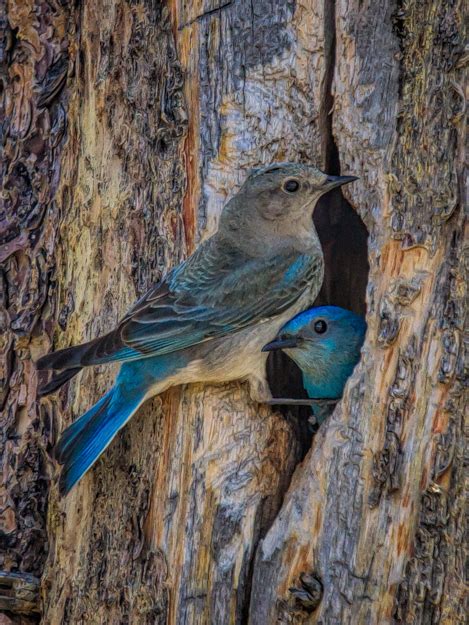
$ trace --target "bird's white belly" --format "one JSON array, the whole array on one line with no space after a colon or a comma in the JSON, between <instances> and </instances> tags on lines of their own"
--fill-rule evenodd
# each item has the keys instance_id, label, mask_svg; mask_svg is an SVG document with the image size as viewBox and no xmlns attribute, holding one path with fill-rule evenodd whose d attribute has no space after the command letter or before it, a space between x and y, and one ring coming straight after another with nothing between
<instances>
[{"instance_id":1,"label":"bird's white belly","mask_svg":"<svg viewBox=\"0 0 469 625\"><path fill-rule=\"evenodd\" d=\"M262 351L263 346L274 339L280 329L291 317L308 307L311 302L311 293L309 292L300 297L296 304L279 316L219 339L200 344L193 351L198 355L177 374L177 384L201 382L214 384L252 377L265 378L265 364L268 354Z\"/></svg>"}]
</instances>

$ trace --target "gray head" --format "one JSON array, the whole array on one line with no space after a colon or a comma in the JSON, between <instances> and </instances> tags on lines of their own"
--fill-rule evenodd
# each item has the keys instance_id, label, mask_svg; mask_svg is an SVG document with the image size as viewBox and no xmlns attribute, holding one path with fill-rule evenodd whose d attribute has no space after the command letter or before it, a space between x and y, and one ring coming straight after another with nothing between
<instances>
[{"instance_id":1,"label":"gray head","mask_svg":"<svg viewBox=\"0 0 469 625\"><path fill-rule=\"evenodd\" d=\"M320 197L332 189L357 179L352 176L329 176L315 167L301 164L287 163L275 163L263 168L252 170L238 192L224 208L220 221L220 229L235 231L245 230L247 225L257 227L260 239L264 234L286 235L295 235L298 231L299 226L312 230L311 216Z\"/></svg>"}]
</instances>

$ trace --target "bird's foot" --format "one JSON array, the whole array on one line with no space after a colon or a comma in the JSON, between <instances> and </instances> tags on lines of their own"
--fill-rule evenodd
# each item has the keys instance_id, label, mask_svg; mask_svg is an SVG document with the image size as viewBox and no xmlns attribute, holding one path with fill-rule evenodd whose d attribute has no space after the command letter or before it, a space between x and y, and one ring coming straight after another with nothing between
<instances>
[{"instance_id":1,"label":"bird's foot","mask_svg":"<svg viewBox=\"0 0 469 625\"><path fill-rule=\"evenodd\" d=\"M290 405L307 406L330 405L337 403L338 399L309 399L289 398L275 397L264 403L268 403L270 405Z\"/></svg>"},{"instance_id":2,"label":"bird's foot","mask_svg":"<svg viewBox=\"0 0 469 625\"><path fill-rule=\"evenodd\" d=\"M253 401L259 403L270 403L273 399L267 380L264 378L251 377L248 379L250 387L250 396Z\"/></svg>"},{"instance_id":3,"label":"bird's foot","mask_svg":"<svg viewBox=\"0 0 469 625\"><path fill-rule=\"evenodd\" d=\"M306 399L301 399L285 398L275 397L266 402L269 405L288 405L307 406L311 406L315 404L314 400Z\"/></svg>"},{"instance_id":4,"label":"bird's foot","mask_svg":"<svg viewBox=\"0 0 469 625\"><path fill-rule=\"evenodd\" d=\"M336 399L305 399L285 398L275 397L266 402L267 404L272 405L287 405L310 406L318 406L331 405L335 404L340 400Z\"/></svg>"}]
</instances>

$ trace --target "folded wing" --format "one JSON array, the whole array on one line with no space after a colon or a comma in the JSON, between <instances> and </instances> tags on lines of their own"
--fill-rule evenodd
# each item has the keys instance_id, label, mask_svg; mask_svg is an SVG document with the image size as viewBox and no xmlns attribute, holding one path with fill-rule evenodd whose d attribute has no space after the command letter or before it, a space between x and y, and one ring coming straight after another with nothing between
<instances>
[{"instance_id":1,"label":"folded wing","mask_svg":"<svg viewBox=\"0 0 469 625\"><path fill-rule=\"evenodd\" d=\"M138 301L112 332L88 343L49 354L38 361L38 369L66 369L116 361L127 361L177 351L211 339L222 337L277 315L292 306L306 289L315 284L319 290L322 277L322 259L318 256L302 255L292 252L266 259L237 259L225 254L221 259L205 248L204 253L196 253L185 263L179 266Z\"/></svg>"}]
</instances>

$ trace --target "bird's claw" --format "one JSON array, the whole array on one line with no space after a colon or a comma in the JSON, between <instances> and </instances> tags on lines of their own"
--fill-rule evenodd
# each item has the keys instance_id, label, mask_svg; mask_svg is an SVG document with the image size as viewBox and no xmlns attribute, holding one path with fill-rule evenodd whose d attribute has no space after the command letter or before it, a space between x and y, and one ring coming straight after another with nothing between
<instances>
[{"instance_id":1,"label":"bird's claw","mask_svg":"<svg viewBox=\"0 0 469 625\"><path fill-rule=\"evenodd\" d=\"M269 404L272 400L272 396L267 380L261 378L249 377L250 392L250 396L253 401L258 403L265 404Z\"/></svg>"}]
</instances>

